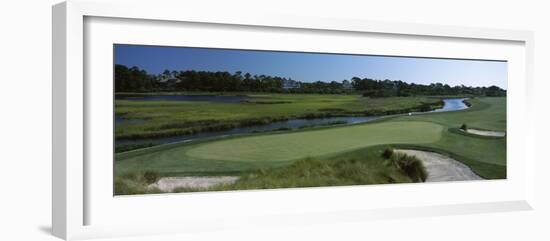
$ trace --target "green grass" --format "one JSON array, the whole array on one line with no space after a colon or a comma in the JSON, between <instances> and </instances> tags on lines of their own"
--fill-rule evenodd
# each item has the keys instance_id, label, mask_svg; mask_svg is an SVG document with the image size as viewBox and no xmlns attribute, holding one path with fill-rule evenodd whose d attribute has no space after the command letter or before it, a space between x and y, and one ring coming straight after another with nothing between
<instances>
[{"instance_id":1,"label":"green grass","mask_svg":"<svg viewBox=\"0 0 550 241\"><path fill-rule=\"evenodd\" d=\"M387 147L411 148L442 153L466 164L476 173L484 178L493 179L506 178L506 138L487 138L471 135L466 135L456 131L464 122L470 128L475 128L502 131L506 131L506 98L476 98L470 100L472 107L464 111L434 113L388 118L373 122L348 126L331 126L319 128L269 133L260 133L209 141L163 145L116 155L115 170L117 177L127 173L149 170L156 171L162 176L207 175L242 175L241 179L234 185L216 187L212 190L226 190L260 188L343 185L403 182L412 182L410 178L381 158L382 151ZM358 175L363 176L360 180L352 171L347 179L343 173L356 168Z\"/></svg>"},{"instance_id":2,"label":"green grass","mask_svg":"<svg viewBox=\"0 0 550 241\"><path fill-rule=\"evenodd\" d=\"M202 190L189 188L174 190L178 192L210 191L231 190L260 189L309 187L328 186L359 185L389 183L410 183L415 181L403 171L396 167L389 161L384 159L381 155L386 146L374 146L322 158L313 159L309 158L298 160L287 166L276 168L278 167L264 168L243 174L237 182L229 185L221 185Z\"/></svg>"},{"instance_id":3,"label":"green grass","mask_svg":"<svg viewBox=\"0 0 550 241\"><path fill-rule=\"evenodd\" d=\"M319 156L348 151L364 147L390 143L428 143L437 141L441 136L443 128L439 125L427 122L409 122L405 124L392 122L384 122L375 124L361 125L356 125L338 128L330 128L318 130L299 132L256 136L245 138L240 138L211 142L193 146L181 154L185 157L192 158L218 160L253 162L262 161L273 162L290 161L310 156ZM408 135L401 134L408 131Z\"/></svg>"},{"instance_id":4,"label":"green grass","mask_svg":"<svg viewBox=\"0 0 550 241\"><path fill-rule=\"evenodd\" d=\"M215 186L207 189L179 188L174 191L179 192L214 191L229 190L262 189L308 187L331 186L358 185L377 184L423 182L426 178L426 172L421 162L414 157L396 153L391 155L391 159L384 158L383 152L389 148L385 145L381 145L361 149L317 159L308 158L296 161L287 166L276 168L264 168L243 174L239 180L235 183Z\"/></svg>"},{"instance_id":5,"label":"green grass","mask_svg":"<svg viewBox=\"0 0 550 241\"><path fill-rule=\"evenodd\" d=\"M467 124L469 128L502 131L506 131L506 98L476 98L471 100L472 107L466 110L462 111L429 114L414 116L405 116L393 119L393 121L413 122L424 121L441 124L447 129L439 141L425 146L441 149L467 157L477 161L501 165L506 165L506 138L499 138L478 136L463 134L456 131L463 123Z\"/></svg>"},{"instance_id":6,"label":"green grass","mask_svg":"<svg viewBox=\"0 0 550 241\"><path fill-rule=\"evenodd\" d=\"M425 182L427 178L428 174L421 160L415 156L411 156L406 154L393 152L389 159L394 166L404 173L415 182Z\"/></svg>"},{"instance_id":7,"label":"green grass","mask_svg":"<svg viewBox=\"0 0 550 241\"><path fill-rule=\"evenodd\" d=\"M400 119L419 121L424 121L435 122L450 127L459 128L462 124L466 124L470 129L480 129L500 131L506 131L506 98L502 97L493 97L491 98L475 98L467 100L472 104L472 107L468 109L460 111L451 112L435 113L412 116L401 117Z\"/></svg>"},{"instance_id":8,"label":"green grass","mask_svg":"<svg viewBox=\"0 0 550 241\"><path fill-rule=\"evenodd\" d=\"M426 97L398 97L371 99L362 97L358 95L325 95L303 94L250 94L252 102L234 103L219 103L188 101L159 101L115 100L115 114L126 119L136 119L145 121L137 123L116 124L115 135L117 139L133 139L163 137L227 129L241 126L251 125L286 119L321 116L362 115L371 115L406 111L430 103L437 106L439 99ZM262 104L255 103L255 101L262 102Z\"/></svg>"},{"instance_id":9,"label":"green grass","mask_svg":"<svg viewBox=\"0 0 550 241\"><path fill-rule=\"evenodd\" d=\"M384 159L381 155L386 146L373 146L324 158L312 159L308 158L296 161L286 166L280 167L268 167L243 173L236 183L214 186L206 189L190 188L176 188L173 192L221 191L226 190L263 189L329 186L358 185L390 183L405 183L420 182L416 176L412 176L394 165L391 161ZM131 172L119 175L115 179L115 192L119 195L162 193L161 189L147 189L148 184L141 173Z\"/></svg>"},{"instance_id":10,"label":"green grass","mask_svg":"<svg viewBox=\"0 0 550 241\"><path fill-rule=\"evenodd\" d=\"M405 124L392 122L383 122L379 123L355 125L337 128L326 128L277 134L258 135L194 144L175 144L170 147L151 148L141 152L118 155L116 165L116 171L120 173L139 170L154 170L164 173L177 174L218 173L238 172L257 168L287 165L293 161L309 157L319 157L347 152L365 147L389 143L430 143L439 140L443 131L443 127L434 123L424 122L409 122ZM409 133L403 136L402 133Z\"/></svg>"}]
</instances>

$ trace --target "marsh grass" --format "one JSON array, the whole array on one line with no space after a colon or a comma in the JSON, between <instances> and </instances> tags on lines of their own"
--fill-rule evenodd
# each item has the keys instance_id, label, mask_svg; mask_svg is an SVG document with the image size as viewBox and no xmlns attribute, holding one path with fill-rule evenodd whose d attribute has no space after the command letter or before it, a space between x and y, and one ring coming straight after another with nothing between
<instances>
[{"instance_id":1,"label":"marsh grass","mask_svg":"<svg viewBox=\"0 0 550 241\"><path fill-rule=\"evenodd\" d=\"M410 183L415 181L405 174L398 168L391 163L384 161L380 154L384 151L384 146L377 146L340 154L336 156L330 156L323 159L313 158L307 158L296 161L289 165L283 167L261 168L251 172L243 173L239 179L233 184L224 184L205 189L180 188L173 191L177 192L218 191L256 189L292 188L309 187L338 186L377 184L400 183Z\"/></svg>"},{"instance_id":2,"label":"marsh grass","mask_svg":"<svg viewBox=\"0 0 550 241\"><path fill-rule=\"evenodd\" d=\"M427 172L421 160L414 156L408 155L403 153L399 153L395 152L392 148L386 148L382 153L382 157L387 160L394 166L406 175L414 182L425 182L427 177Z\"/></svg>"},{"instance_id":3,"label":"marsh grass","mask_svg":"<svg viewBox=\"0 0 550 241\"><path fill-rule=\"evenodd\" d=\"M382 154L382 157L385 159L390 159L394 153L394 150L391 148L388 148L384 149L384 150Z\"/></svg>"},{"instance_id":4,"label":"marsh grass","mask_svg":"<svg viewBox=\"0 0 550 241\"><path fill-rule=\"evenodd\" d=\"M463 123L467 123L472 127L483 129L506 130L506 98L477 98L469 100L473 103L473 107L463 111L440 113L431 113L423 115L399 117L380 121L389 123L398 122L399 126L407 125L409 121L436 123L445 127L441 132L442 136L438 141L431 143L408 142L391 140L383 143L393 143L391 147L402 149L415 149L436 152L447 155L469 166L478 175L487 179L501 179L506 178L506 137L502 138L469 136L457 128ZM220 162L204 159L181 159L182 161L176 159L186 153L184 149L189 147L183 145L178 153L173 145L164 145L140 152L122 153L123 158L115 164L115 169L123 172L142 169L147 170L156 168L161 171L163 176L185 176L192 172L196 175L210 175L210 172L228 171L235 171L234 175L242 175L242 179L231 185L223 185L208 190L228 190L308 186L318 186L329 181L335 175L328 175L317 184L306 181L298 182L304 178L294 174L287 177L284 173L294 173L298 170L285 170L290 166L280 167L270 167L271 163L264 158L258 158L250 165L234 161ZM315 156L309 160L328 162L328 166L333 166L335 162L341 161L345 162L354 160L369 167L366 172L374 184L414 182L406 172L399 168L399 163L382 157L385 148L391 145L387 145L381 148L367 148L351 153L344 153L339 156L327 158L323 156ZM416 180L422 180L422 176L418 168L410 168L415 166L414 161L405 163L401 166L408 167L414 175ZM398 134L414 136L415 140L426 135L425 131L420 135L407 131ZM317 170L325 170L325 168L313 168L309 173L310 178ZM170 163L158 157L161 151L168 151L163 154ZM172 174L165 171L160 167L168 167L173 168ZM280 149L269 150L275 154L279 153ZM284 180L273 180L276 175ZM179 191L199 191L197 190L183 189ZM236 147L232 144L228 150L232 150ZM250 167L262 169L252 171ZM326 138L323 142L335 140ZM132 165L140 167L132 169ZM346 183L340 179L338 183ZM300 169L300 165L293 168ZM388 129L383 133L388 134ZM286 140L292 141L293 137ZM282 145L272 145L277 147Z\"/></svg>"},{"instance_id":5,"label":"marsh grass","mask_svg":"<svg viewBox=\"0 0 550 241\"><path fill-rule=\"evenodd\" d=\"M370 174L373 170L369 170L368 165L363 162L355 160L327 161L312 159L305 159L296 162L289 166L280 168L275 168L261 169L251 173L243 175L235 184L229 185L222 185L211 188L210 191L221 190L263 189L284 188L309 187L352 185L356 185L377 183Z\"/></svg>"},{"instance_id":6,"label":"marsh grass","mask_svg":"<svg viewBox=\"0 0 550 241\"><path fill-rule=\"evenodd\" d=\"M147 184L152 184L158 181L160 177L159 173L156 171L151 171L149 170L144 172L143 176Z\"/></svg>"},{"instance_id":7,"label":"marsh grass","mask_svg":"<svg viewBox=\"0 0 550 241\"><path fill-rule=\"evenodd\" d=\"M333 186L364 185L371 184L406 183L416 182L392 163L380 157L386 146L375 146L323 158L305 158L294 162L287 166L279 167L261 168L250 171L240 172L240 177L235 183L218 185L207 188L193 188L185 187L175 188L172 192L227 191L234 190L267 189L312 187ZM136 172L122 173L115 177L115 190L117 195L161 193L161 190L148 188L149 184L145 177L145 173Z\"/></svg>"},{"instance_id":8,"label":"marsh grass","mask_svg":"<svg viewBox=\"0 0 550 241\"><path fill-rule=\"evenodd\" d=\"M427 172L423 164L419 159L414 156L412 156L400 153L393 153L390 159L392 163L396 166L405 174L409 177L415 182L425 182L427 177Z\"/></svg>"},{"instance_id":9,"label":"marsh grass","mask_svg":"<svg viewBox=\"0 0 550 241\"><path fill-rule=\"evenodd\" d=\"M114 182L114 189L115 195L123 195L146 194L161 193L162 191L157 188L153 188L149 187L149 185L159 180L159 176L158 172L152 171L146 171L144 172L130 172L119 175L115 175Z\"/></svg>"},{"instance_id":10,"label":"marsh grass","mask_svg":"<svg viewBox=\"0 0 550 241\"><path fill-rule=\"evenodd\" d=\"M178 101L167 101L115 100L115 114L130 120L135 119L146 120L142 123L130 124L117 124L115 128L115 136L117 140L140 139L159 138L208 132L227 130L235 128L269 124L269 123L291 119L309 119L331 117L354 116L366 116L405 113L413 111L432 109L439 107L441 100L427 97L412 97L364 98L357 95L319 95L297 94L264 94L260 95L250 94L250 101L242 103L221 103Z\"/></svg>"}]
</instances>

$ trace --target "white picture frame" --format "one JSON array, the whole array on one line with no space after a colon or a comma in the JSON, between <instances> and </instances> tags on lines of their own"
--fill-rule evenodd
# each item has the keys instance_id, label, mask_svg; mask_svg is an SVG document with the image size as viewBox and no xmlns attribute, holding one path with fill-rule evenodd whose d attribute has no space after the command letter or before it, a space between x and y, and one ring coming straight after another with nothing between
<instances>
[{"instance_id":1,"label":"white picture frame","mask_svg":"<svg viewBox=\"0 0 550 241\"><path fill-rule=\"evenodd\" d=\"M186 7L182 1L131 2L116 0L105 2L73 0L53 6L53 162L52 173L53 195L52 220L53 234L64 239L77 239L131 235L185 232L234 227L245 225L290 225L301 222L321 223L376 219L522 210L532 210L535 166L533 125L530 117L535 115L530 108L533 100L528 95L533 92L533 34L528 31L488 29L464 27L333 19L303 18L287 16L230 16L211 16L201 11L187 11L185 16L176 10ZM90 140L89 119L95 104L90 106L91 90L100 86L88 86L84 78L89 78L86 68L95 68L92 60L87 60L87 34L106 34L100 28L86 29L86 22L96 19L111 19L137 24L154 23L147 26L151 29L162 25L195 24L205 24L209 26L222 26L226 30L241 28L252 28L251 32L274 31L276 35L288 31L313 32L317 35L373 34L401 38L425 38L429 40L449 42L458 46L463 42L466 47L470 40L490 47L498 43L514 46L509 57L514 59L514 76L519 77L509 81L509 105L508 158L514 165L508 166L515 174L507 180L461 183L441 183L422 186L414 185L375 185L368 187L348 187L186 194L152 195L105 200L114 196L97 198L93 175L101 175L103 171L99 170L94 174L86 174L97 165L90 160L90 143L102 140ZM331 204L310 205L306 202L290 203L282 201L280 205L269 208L251 205L245 206L236 203L243 200L253 200L268 203L278 199L310 200L315 197L322 200L329 196L347 198L376 193L396 197L400 193L420 194L432 197L446 188L453 190L470 190L471 197L456 199L451 195L438 201L424 201L412 198L409 202L376 200L371 201L372 207L360 208L360 202L350 202L345 208L337 204L344 199L334 198ZM184 204L196 210L217 203L212 200L223 200L228 205L234 203L230 211L223 205L203 217L190 209L177 209L178 205ZM138 216L122 217L133 209L143 207L142 213L147 219ZM491 193L492 197L485 197L487 189L508 189ZM126 42L144 43L147 39L137 37ZM156 44L168 44L173 43L167 37ZM149 204L162 207L157 209L145 208ZM90 223L90 215L100 218ZM479 55L465 53L463 57ZM110 214L113 222L106 221Z\"/></svg>"}]
</instances>

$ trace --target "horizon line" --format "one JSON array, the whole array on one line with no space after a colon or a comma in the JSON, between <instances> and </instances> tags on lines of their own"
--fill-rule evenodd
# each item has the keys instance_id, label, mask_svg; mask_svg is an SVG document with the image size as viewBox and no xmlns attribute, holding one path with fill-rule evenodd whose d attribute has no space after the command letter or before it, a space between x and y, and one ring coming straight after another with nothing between
<instances>
[{"instance_id":1,"label":"horizon line","mask_svg":"<svg viewBox=\"0 0 550 241\"><path fill-rule=\"evenodd\" d=\"M387 81L385 80L394 81L399 81L407 83L407 84L424 85L428 86L432 84L438 84L449 85L450 87L461 86L476 88L479 87L488 87L495 86L500 88L504 90L508 89L497 85L477 85L479 86L461 84L457 85L450 85L446 83L442 82L430 82L429 84L417 83L413 81L409 81L398 79L378 79L366 77L352 76L351 78L347 78L340 80L320 80L306 81L295 79L291 77L287 77L279 76L264 74L255 74L238 70L233 72L232 71L224 70L211 71L207 70L198 70L192 69L180 70L176 70L164 69L171 72L173 71L184 72L188 71L205 72L212 72L210 73L221 72L233 73L241 72L243 75L247 73L253 76L265 76L282 78L299 82L304 83L308 83L323 82L327 83L334 82L342 82L346 80L351 83L353 78L356 77L362 79L367 79L375 81ZM163 73L161 72L154 74L148 73L144 68L135 65L131 67L123 64L116 64L114 65L122 65L128 68L136 67L147 72L148 75L163 75Z\"/></svg>"}]
</instances>

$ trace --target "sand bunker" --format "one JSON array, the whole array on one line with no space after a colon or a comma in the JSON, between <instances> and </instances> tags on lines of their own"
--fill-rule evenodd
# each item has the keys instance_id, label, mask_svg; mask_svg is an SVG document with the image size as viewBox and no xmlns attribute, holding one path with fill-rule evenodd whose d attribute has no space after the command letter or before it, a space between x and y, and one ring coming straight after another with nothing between
<instances>
[{"instance_id":1,"label":"sand bunker","mask_svg":"<svg viewBox=\"0 0 550 241\"><path fill-rule=\"evenodd\" d=\"M415 156L422 161L425 167L428 174L426 182L460 181L475 180L484 180L477 175L467 166L449 157L433 152L422 151L414 150L410 150L396 149L395 151L399 153L403 153L408 155Z\"/></svg>"},{"instance_id":2,"label":"sand bunker","mask_svg":"<svg viewBox=\"0 0 550 241\"><path fill-rule=\"evenodd\" d=\"M477 135L495 137L503 137L507 134L504 132L492 131L473 129L469 128L465 131L468 133L474 134ZM463 131L465 130L460 130Z\"/></svg>"},{"instance_id":3,"label":"sand bunker","mask_svg":"<svg viewBox=\"0 0 550 241\"><path fill-rule=\"evenodd\" d=\"M211 177L169 177L163 178L148 187L153 188L157 188L161 190L166 192L170 192L177 188L182 188L205 189L216 185L223 184L231 184L235 182L239 177L231 176L215 176Z\"/></svg>"}]
</instances>

